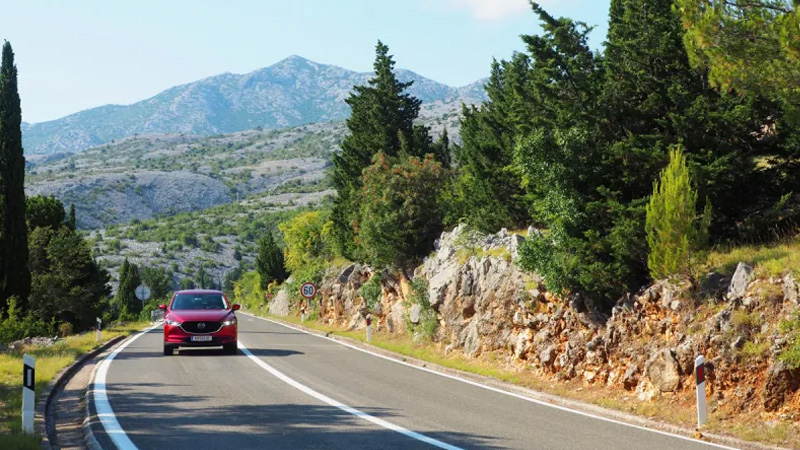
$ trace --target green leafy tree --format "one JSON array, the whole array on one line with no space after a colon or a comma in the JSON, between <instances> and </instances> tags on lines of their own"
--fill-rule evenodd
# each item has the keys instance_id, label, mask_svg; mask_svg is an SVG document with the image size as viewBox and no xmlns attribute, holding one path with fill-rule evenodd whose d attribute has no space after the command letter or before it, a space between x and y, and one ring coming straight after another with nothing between
<instances>
[{"instance_id":1,"label":"green leafy tree","mask_svg":"<svg viewBox=\"0 0 800 450\"><path fill-rule=\"evenodd\" d=\"M656 279L677 275L686 275L695 281L698 264L704 261L704 252L708 237L708 228L711 218L711 204L707 203L702 217L698 218L696 209L697 201L697 194L691 187L690 176L685 157L677 147L670 152L670 162L660 175L659 180L654 183L653 194L646 209L646 227L647 241L650 251L648 258L648 266L651 276Z\"/></svg>"},{"instance_id":2,"label":"green leafy tree","mask_svg":"<svg viewBox=\"0 0 800 450\"><path fill-rule=\"evenodd\" d=\"M28 265L28 242L26 216L26 202L24 188L25 160L22 145L20 98L18 93L17 74L13 51L9 42L5 42L2 51L2 65L0 69L0 312L5 311L7 298L13 296L17 297L17 305L24 314L28 308L28 299L31 287L31 277Z\"/></svg>"},{"instance_id":3,"label":"green leafy tree","mask_svg":"<svg viewBox=\"0 0 800 450\"><path fill-rule=\"evenodd\" d=\"M91 327L107 306L107 298L110 292L108 273L96 263L86 242L80 235L66 227L55 229L48 227L38 227L31 232L30 239L32 250L31 266L32 280L32 289L30 299L30 312L45 322L69 323L77 330L83 330Z\"/></svg>"},{"instance_id":4,"label":"green leafy tree","mask_svg":"<svg viewBox=\"0 0 800 450\"><path fill-rule=\"evenodd\" d=\"M402 153L411 156L422 156L433 150L427 127L412 123L418 117L421 101L405 92L413 82L400 83L394 72L394 61L387 46L378 41L374 66L375 75L365 86L355 86L352 93L346 102L351 108L351 115L346 122L349 133L341 142L341 152L333 155L334 170L332 174L333 184L337 192L331 214L333 243L337 252L351 260L363 259L363 255L356 243L355 236L359 223L359 194L362 184L362 171L372 163L373 156L379 152L394 157Z\"/></svg>"},{"instance_id":5,"label":"green leafy tree","mask_svg":"<svg viewBox=\"0 0 800 450\"><path fill-rule=\"evenodd\" d=\"M284 256L283 251L277 244L271 232L267 232L258 242L259 249L256 259L256 268L260 276L261 288L265 290L270 283L276 282L281 283L288 277L284 261Z\"/></svg>"},{"instance_id":6,"label":"green leafy tree","mask_svg":"<svg viewBox=\"0 0 800 450\"><path fill-rule=\"evenodd\" d=\"M440 162L435 161L431 154L422 160L415 157L389 158L380 152L375 158L375 162L365 171L361 205L361 226L357 238L365 250L367 260L373 267L380 268L386 267L407 268L418 262L432 250L434 241L442 231L443 212L437 203L447 176Z\"/></svg>"},{"instance_id":7,"label":"green leafy tree","mask_svg":"<svg viewBox=\"0 0 800 450\"><path fill-rule=\"evenodd\" d=\"M293 273L306 267L319 266L321 261L325 261L331 255L328 237L330 226L326 225L326 217L318 211L311 211L299 215L290 220L279 225L279 229L283 234L285 262L285 267Z\"/></svg>"},{"instance_id":8,"label":"green leafy tree","mask_svg":"<svg viewBox=\"0 0 800 450\"><path fill-rule=\"evenodd\" d=\"M28 227L29 230L42 227L48 227L56 230L65 224L65 213L63 204L52 196L31 196L26 198L26 212Z\"/></svg>"},{"instance_id":9,"label":"green leafy tree","mask_svg":"<svg viewBox=\"0 0 800 450\"><path fill-rule=\"evenodd\" d=\"M168 272L165 268L159 267L142 267L141 274L142 283L149 287L151 291L151 299L163 299L168 297L170 293L174 288L172 274Z\"/></svg>"},{"instance_id":10,"label":"green leafy tree","mask_svg":"<svg viewBox=\"0 0 800 450\"><path fill-rule=\"evenodd\" d=\"M710 81L724 90L733 89L750 91L768 95L774 94L795 97L800 86L800 16L797 9L797 2L788 0L755 0L746 2L726 0L677 0L674 5L679 12L688 31L684 39L689 56L695 65L709 68Z\"/></svg>"}]
</instances>

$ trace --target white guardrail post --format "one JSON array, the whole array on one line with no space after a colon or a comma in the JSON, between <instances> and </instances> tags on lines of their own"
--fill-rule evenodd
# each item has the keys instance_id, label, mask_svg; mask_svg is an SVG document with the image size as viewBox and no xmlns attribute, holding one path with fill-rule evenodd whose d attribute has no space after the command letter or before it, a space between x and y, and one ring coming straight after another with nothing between
<instances>
[{"instance_id":1,"label":"white guardrail post","mask_svg":"<svg viewBox=\"0 0 800 450\"><path fill-rule=\"evenodd\" d=\"M707 402L706 395L705 372L704 365L705 361L704 357L701 355L696 358L695 363L696 396L697 400L697 425L698 429L707 422Z\"/></svg>"},{"instance_id":2,"label":"white guardrail post","mask_svg":"<svg viewBox=\"0 0 800 450\"><path fill-rule=\"evenodd\" d=\"M101 335L102 323L102 319L100 318L96 318L97 327L96 336L98 344L102 340Z\"/></svg>"},{"instance_id":3,"label":"white guardrail post","mask_svg":"<svg viewBox=\"0 0 800 450\"><path fill-rule=\"evenodd\" d=\"M22 430L26 433L33 434L34 430L35 387L35 358L26 354L24 355L23 378L23 392L22 415Z\"/></svg>"}]
</instances>

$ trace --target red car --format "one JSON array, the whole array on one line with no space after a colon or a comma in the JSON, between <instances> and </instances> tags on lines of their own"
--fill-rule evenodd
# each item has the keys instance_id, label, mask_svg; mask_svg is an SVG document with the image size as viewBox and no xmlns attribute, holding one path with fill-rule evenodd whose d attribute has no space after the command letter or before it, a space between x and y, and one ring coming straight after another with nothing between
<instances>
[{"instance_id":1,"label":"red car","mask_svg":"<svg viewBox=\"0 0 800 450\"><path fill-rule=\"evenodd\" d=\"M237 320L234 312L241 307L237 304L231 305L223 293L216 290L184 290L174 293L169 305L159 305L159 309L165 310L163 336L163 355L172 355L175 349L179 347L205 347L222 346L226 353L237 354L237 341L238 337Z\"/></svg>"}]
</instances>

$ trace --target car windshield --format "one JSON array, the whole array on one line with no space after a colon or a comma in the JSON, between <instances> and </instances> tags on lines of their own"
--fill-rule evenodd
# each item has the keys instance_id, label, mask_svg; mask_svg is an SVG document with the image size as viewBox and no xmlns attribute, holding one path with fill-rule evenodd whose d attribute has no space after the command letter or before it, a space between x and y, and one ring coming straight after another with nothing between
<instances>
[{"instance_id":1,"label":"car windshield","mask_svg":"<svg viewBox=\"0 0 800 450\"><path fill-rule=\"evenodd\" d=\"M226 302L221 294L178 294L175 298L172 304L172 310L215 310L226 309Z\"/></svg>"}]
</instances>

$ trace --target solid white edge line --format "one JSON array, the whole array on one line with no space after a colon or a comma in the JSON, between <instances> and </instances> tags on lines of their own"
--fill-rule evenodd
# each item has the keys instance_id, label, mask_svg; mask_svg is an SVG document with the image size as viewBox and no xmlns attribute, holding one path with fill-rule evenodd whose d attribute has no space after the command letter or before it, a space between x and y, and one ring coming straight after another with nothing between
<instances>
[{"instance_id":1,"label":"solid white edge line","mask_svg":"<svg viewBox=\"0 0 800 450\"><path fill-rule=\"evenodd\" d=\"M253 354L241 341L238 341L239 349L249 358L262 368L277 378L302 392L323 402L340 409L348 413L384 428L397 432L406 436L426 443L436 447L448 450L462 450L460 447L454 446L424 435L407 429L395 424L376 417L354 408L346 405L306 386L291 378L279 371Z\"/></svg>"},{"instance_id":2,"label":"solid white edge line","mask_svg":"<svg viewBox=\"0 0 800 450\"><path fill-rule=\"evenodd\" d=\"M158 323L148 328L139 332L131 337L118 347L101 362L97 367L91 389L93 396L96 413L106 433L119 450L138 450L138 448L130 439L122 428L114 413L113 409L110 404L106 387L107 386L106 379L111 363L117 355L129 345L141 336L162 325Z\"/></svg>"},{"instance_id":3,"label":"solid white edge line","mask_svg":"<svg viewBox=\"0 0 800 450\"><path fill-rule=\"evenodd\" d=\"M513 397L540 405L549 407L599 420L675 438L726 450L740 450L740 449L697 439L665 431L654 429L609 418L532 398L463 378L412 364L359 347L339 340L313 333L291 325L247 313L243 314L298 331L320 338L328 340L352 349L402 365L461 382L491 391Z\"/></svg>"}]
</instances>

